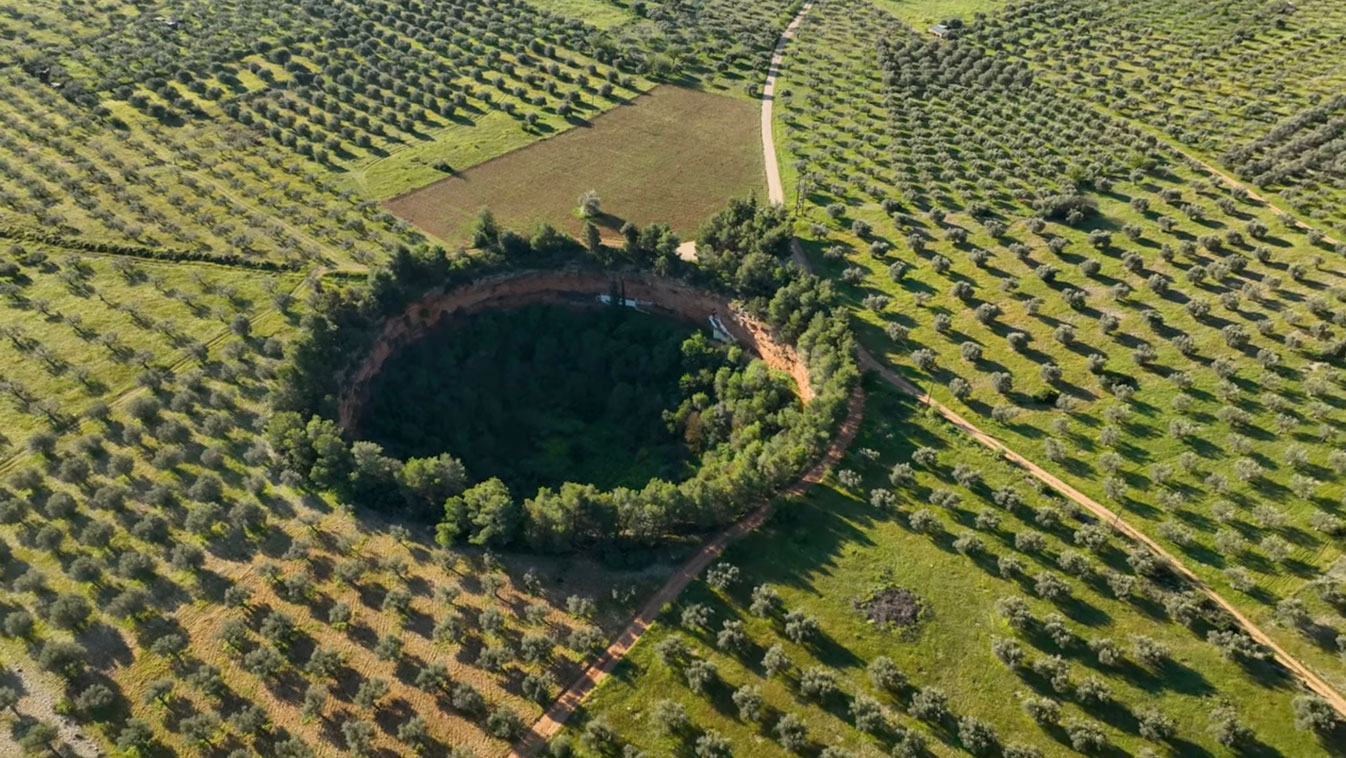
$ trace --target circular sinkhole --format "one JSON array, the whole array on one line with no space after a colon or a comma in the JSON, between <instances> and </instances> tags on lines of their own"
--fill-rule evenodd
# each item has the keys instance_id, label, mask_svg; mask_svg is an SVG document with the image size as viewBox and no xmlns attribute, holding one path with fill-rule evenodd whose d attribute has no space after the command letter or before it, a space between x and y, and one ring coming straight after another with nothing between
<instances>
[{"instance_id":1,"label":"circular sinkhole","mask_svg":"<svg viewBox=\"0 0 1346 758\"><path fill-rule=\"evenodd\" d=\"M772 374L737 346L716 341L705 327L615 304L598 307L535 304L446 318L388 358L372 381L357 423L360 437L380 444L388 454L404 459L449 453L460 459L474 480L500 478L513 492L523 494L571 481L603 488L639 488L653 478L677 483L693 474L703 452L729 441L742 423L772 424L772 415L794 403L789 378ZM747 418L747 404L757 411Z\"/></svg>"}]
</instances>

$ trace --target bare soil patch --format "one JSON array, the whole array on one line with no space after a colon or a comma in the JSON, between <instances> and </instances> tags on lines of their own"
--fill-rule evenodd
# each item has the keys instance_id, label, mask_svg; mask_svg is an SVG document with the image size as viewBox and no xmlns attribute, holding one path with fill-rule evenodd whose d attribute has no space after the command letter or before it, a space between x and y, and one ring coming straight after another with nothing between
<instances>
[{"instance_id":1,"label":"bare soil patch","mask_svg":"<svg viewBox=\"0 0 1346 758\"><path fill-rule=\"evenodd\" d=\"M887 586L872 593L867 597L857 602L856 607L874 624L886 627L906 629L916 626L920 621L926 612L926 606L919 596L907 588L896 586Z\"/></svg>"},{"instance_id":2,"label":"bare soil patch","mask_svg":"<svg viewBox=\"0 0 1346 758\"><path fill-rule=\"evenodd\" d=\"M688 236L731 197L746 195L763 185L764 167L756 129L756 102L664 85L585 124L385 202L385 208L451 244L468 243L472 221L481 207L490 207L502 224L527 234L542 221L578 236L583 224L574 214L579 194L592 189L601 196L603 215L597 220L605 236L614 239L625 220L638 224L669 223L679 235Z\"/></svg>"},{"instance_id":3,"label":"bare soil patch","mask_svg":"<svg viewBox=\"0 0 1346 758\"><path fill-rule=\"evenodd\" d=\"M9 720L0 727L0 756L18 756L24 753L18 742L29 728L41 721L56 727L58 737L53 746L63 755L90 758L102 754L93 740L88 737L72 719L58 713L57 706L60 699L58 684L36 671L30 662L21 661L0 672L0 687L8 687L19 694L17 714L7 713L0 715L0 721Z\"/></svg>"}]
</instances>

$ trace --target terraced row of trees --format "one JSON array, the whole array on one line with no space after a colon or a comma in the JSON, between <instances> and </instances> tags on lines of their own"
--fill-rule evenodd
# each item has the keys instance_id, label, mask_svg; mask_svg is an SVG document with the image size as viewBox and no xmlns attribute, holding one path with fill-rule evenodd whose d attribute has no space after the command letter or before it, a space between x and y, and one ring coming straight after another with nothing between
<instances>
[{"instance_id":1,"label":"terraced row of trees","mask_svg":"<svg viewBox=\"0 0 1346 758\"><path fill-rule=\"evenodd\" d=\"M124 104L167 125L221 117L245 126L303 157L331 167L360 166L424 141L451 140L468 125L495 133L509 125L535 137L567 127L634 95L650 85L644 78L697 80L717 87L753 85L764 69L776 36L789 16L785 2L763 5L732 2L648 7L628 25L608 32L523 2L491 3L438 0L415 3L262 4L246 0L230 3L175 2L119 25L77 47L33 53L25 68L89 112L112 103ZM459 168L440 158L441 172Z\"/></svg>"},{"instance_id":2,"label":"terraced row of trees","mask_svg":"<svg viewBox=\"0 0 1346 758\"><path fill-rule=\"evenodd\" d=\"M12 243L0 268L0 292L5 320L1 350L5 396L3 458L51 450L58 436L89 418L105 416L116 399L132 388L154 388L171 379L174 372L215 358L236 359L245 345L224 339L222 335L251 336L256 322L268 311L291 312L298 276L288 275L260 279L252 272L204 268L189 269L117 256L85 255L39 243ZM279 344L260 345L270 356L279 356Z\"/></svg>"},{"instance_id":3,"label":"terraced row of trees","mask_svg":"<svg viewBox=\"0 0 1346 758\"><path fill-rule=\"evenodd\" d=\"M5 733L40 751L55 739L45 723L32 720L35 689L52 686L63 711L101 744L139 753L308 756L337 750L354 755L450 749L455 756L498 752L522 730L606 634L595 626L634 598L635 590L605 574L601 590L569 566L533 561L533 570L477 550L429 549L432 539L306 494L277 463L260 435L280 346L307 307L294 291L300 277L259 278L255 272L201 264L172 264L66 251L28 242L6 252L0 271L4 287L4 476L0 492L0 662L35 662L22 678L0 673L0 702L10 708ZM564 569L566 589L555 584Z\"/></svg>"},{"instance_id":4,"label":"terraced row of trees","mask_svg":"<svg viewBox=\"0 0 1346 758\"><path fill-rule=\"evenodd\" d=\"M1346 15L1339 4L1324 0L1294 3L1252 0L1224 3L1113 2L1109 0L1036 0L1009 4L1004 9L972 19L959 35L965 41L1025 61L1061 90L1080 92L1090 101L1223 162L1247 181L1277 192L1309 220L1343 229L1342 139L1333 104L1345 80L1339 62L1346 47Z\"/></svg>"},{"instance_id":5,"label":"terraced row of trees","mask_svg":"<svg viewBox=\"0 0 1346 758\"><path fill-rule=\"evenodd\" d=\"M9 238L33 236L131 255L172 259L203 259L280 266L370 258L371 251L402 233L406 226L372 206L360 206L338 194L314 168L241 134L207 125L167 129L145 119L119 130L64 100L39 80L12 70L0 84L11 107L0 114L6 128L0 144L0 209L0 230Z\"/></svg>"},{"instance_id":6,"label":"terraced row of trees","mask_svg":"<svg viewBox=\"0 0 1346 758\"><path fill-rule=\"evenodd\" d=\"M786 172L812 258L845 286L865 323L861 339L941 399L1076 486L1143 526L1304 660L1324 671L1343 672L1342 500L1346 461L1338 451L1346 382L1342 369L1346 290L1339 247L1177 156L1160 136L1139 125L1104 115L1029 61L962 40L942 41L899 27L862 3L833 3L805 20L781 88Z\"/></svg>"},{"instance_id":7,"label":"terraced row of trees","mask_svg":"<svg viewBox=\"0 0 1346 758\"><path fill-rule=\"evenodd\" d=\"M857 445L836 473L835 490L784 505L764 530L735 547L664 613L628 663L587 702L583 719L550 745L553 755L605 756L687 751L701 758L735 755L997 755L1021 758L1048 755L1127 755L1330 754L1341 725L1324 702L1284 686L1284 674L1225 617L1185 586L1152 554L1112 535L1109 528L980 450L953 428L924 416L892 390L874 387Z\"/></svg>"}]
</instances>

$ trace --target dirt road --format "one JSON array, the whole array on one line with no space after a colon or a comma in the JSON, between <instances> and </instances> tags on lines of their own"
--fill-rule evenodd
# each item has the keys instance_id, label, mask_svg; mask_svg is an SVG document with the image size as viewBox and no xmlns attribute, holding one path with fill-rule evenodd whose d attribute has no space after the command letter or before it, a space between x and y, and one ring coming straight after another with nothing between
<instances>
[{"instance_id":1,"label":"dirt road","mask_svg":"<svg viewBox=\"0 0 1346 758\"><path fill-rule=\"evenodd\" d=\"M1286 216L1294 216L1275 205L1250 187L1240 182L1234 177L1223 172L1213 164L1200 159L1173 145L1168 145L1172 150L1190 162L1199 165L1229 186L1239 188L1246 192L1249 198L1264 205L1276 214ZM1323 239L1330 244L1335 244L1339 241L1332 236L1324 234ZM1303 229L1312 228L1296 219L1296 226Z\"/></svg>"},{"instance_id":2,"label":"dirt road","mask_svg":"<svg viewBox=\"0 0 1346 758\"><path fill-rule=\"evenodd\" d=\"M762 93L761 120L761 133L768 190L768 202L784 204L785 196L778 165L772 129L773 110L775 87L787 43L794 35L795 31L813 5L813 0L809 0L782 33L771 59Z\"/></svg>"},{"instance_id":3,"label":"dirt road","mask_svg":"<svg viewBox=\"0 0 1346 758\"><path fill-rule=\"evenodd\" d=\"M16 707L19 722L30 723L43 722L55 727L57 735L50 748L51 752L59 756L72 756L76 758L100 758L105 755L95 741L86 735L77 722L57 710L61 699L59 686L50 681L51 675L42 675L31 662L22 660L11 665L7 671L0 672L0 686L14 689L20 696ZM17 756L24 753L12 735L8 724L5 729L0 729L0 756Z\"/></svg>"},{"instance_id":4,"label":"dirt road","mask_svg":"<svg viewBox=\"0 0 1346 758\"><path fill-rule=\"evenodd\" d=\"M857 387L850 398L846 417L823 457L799 480L783 493L768 499L743 518L725 529L705 544L690 558L653 594L620 635L547 710L520 742L511 751L510 758L533 758L562 727L586 695L606 678L656 619L665 605L674 600L692 580L719 558L731 543L760 527L770 514L772 504L779 495L801 495L822 479L827 470L839 461L855 437L862 419L865 397L863 390Z\"/></svg>"},{"instance_id":5,"label":"dirt road","mask_svg":"<svg viewBox=\"0 0 1346 758\"><path fill-rule=\"evenodd\" d=\"M1336 709L1346 718L1346 698L1306 666L1283 649L1254 623L1203 581L1177 558L1143 532L1120 519L1119 515L1071 486L1005 445L923 391L861 348L857 360L862 369L873 371L894 387L913 396L920 402L936 410L940 415L984 446L993 450L1037 479L1092 513L1101 521L1108 524L1131 540L1144 545L1169 563L1175 571L1219 606L1242 626L1249 636L1270 650L1277 661Z\"/></svg>"}]
</instances>

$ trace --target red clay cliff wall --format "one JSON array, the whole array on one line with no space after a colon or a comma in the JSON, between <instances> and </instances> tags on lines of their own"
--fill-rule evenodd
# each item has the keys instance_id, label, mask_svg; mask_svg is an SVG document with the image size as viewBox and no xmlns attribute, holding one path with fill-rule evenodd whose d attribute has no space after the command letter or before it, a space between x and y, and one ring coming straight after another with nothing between
<instances>
[{"instance_id":1,"label":"red clay cliff wall","mask_svg":"<svg viewBox=\"0 0 1346 758\"><path fill-rule=\"evenodd\" d=\"M599 306L597 296L610 294L616 285L627 299L650 302L652 311L709 327L708 319L715 314L737 341L773 368L791 374L805 403L814 397L807 370L793 346L776 342L766 325L736 310L726 298L680 281L644 273L593 272L577 270L520 271L481 280L446 291L435 291L408 307L401 317L389 319L365 360L343 384L344 390L339 400L339 424L352 433L372 380L389 357L402 347L421 338L443 318L464 316L492 309L515 308L538 303Z\"/></svg>"}]
</instances>

